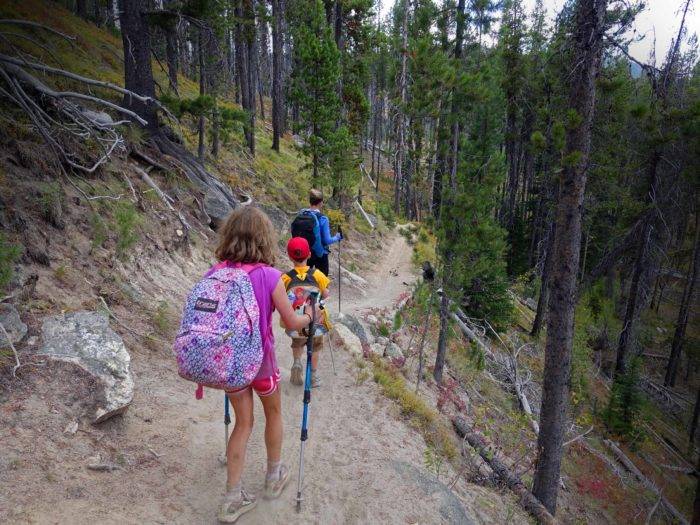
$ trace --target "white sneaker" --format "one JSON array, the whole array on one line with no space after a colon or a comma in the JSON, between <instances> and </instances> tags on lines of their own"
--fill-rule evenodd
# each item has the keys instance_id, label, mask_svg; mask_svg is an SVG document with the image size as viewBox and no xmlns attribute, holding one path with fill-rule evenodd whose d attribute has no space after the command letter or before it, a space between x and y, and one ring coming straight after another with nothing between
<instances>
[{"instance_id":1,"label":"white sneaker","mask_svg":"<svg viewBox=\"0 0 700 525\"><path fill-rule=\"evenodd\" d=\"M231 491L224 496L224 500L220 509L218 519L220 523L234 523L242 515L254 509L257 505L257 501L255 497L247 494L245 490L241 490L239 495Z\"/></svg>"}]
</instances>

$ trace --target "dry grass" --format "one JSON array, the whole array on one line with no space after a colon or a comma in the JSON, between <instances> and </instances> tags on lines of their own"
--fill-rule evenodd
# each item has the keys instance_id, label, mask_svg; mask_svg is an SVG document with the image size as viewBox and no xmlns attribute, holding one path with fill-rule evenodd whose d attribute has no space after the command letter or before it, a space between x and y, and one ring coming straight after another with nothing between
<instances>
[{"instance_id":1,"label":"dry grass","mask_svg":"<svg viewBox=\"0 0 700 525\"><path fill-rule=\"evenodd\" d=\"M396 368L377 357L372 355L374 381L380 386L384 395L397 402L402 415L406 417L411 425L422 433L426 443L450 461L455 460L458 456L458 451L455 442L454 433L440 417L439 413L427 405L425 401L407 387L404 378Z\"/></svg>"}]
</instances>

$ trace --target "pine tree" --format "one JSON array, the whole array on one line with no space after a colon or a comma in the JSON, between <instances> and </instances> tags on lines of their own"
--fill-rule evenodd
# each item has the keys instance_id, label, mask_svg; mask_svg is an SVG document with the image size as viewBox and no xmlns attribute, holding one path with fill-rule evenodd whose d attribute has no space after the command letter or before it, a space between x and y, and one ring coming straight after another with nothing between
<instances>
[{"instance_id":1,"label":"pine tree","mask_svg":"<svg viewBox=\"0 0 700 525\"><path fill-rule=\"evenodd\" d=\"M337 90L337 80L340 73L340 54L337 49L333 34L324 17L325 12L321 0L305 0L297 3L290 14L292 35L294 40L294 66L291 79L290 99L298 109L299 118L293 129L304 139L300 149L303 154L309 158L309 166L312 170L312 179L316 185L325 184L335 185L339 181L344 185L348 185L346 160L340 152L353 151L348 142L349 133L343 124L338 125L338 117L341 105Z\"/></svg>"}]
</instances>

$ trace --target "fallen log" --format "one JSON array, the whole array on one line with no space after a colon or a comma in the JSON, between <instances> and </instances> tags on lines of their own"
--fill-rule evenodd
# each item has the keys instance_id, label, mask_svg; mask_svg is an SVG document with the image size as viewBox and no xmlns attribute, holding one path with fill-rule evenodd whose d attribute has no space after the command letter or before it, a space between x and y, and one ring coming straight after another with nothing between
<instances>
[{"instance_id":1,"label":"fallen log","mask_svg":"<svg viewBox=\"0 0 700 525\"><path fill-rule=\"evenodd\" d=\"M539 501L525 486L518 476L515 475L497 456L495 452L486 442L482 436L470 429L468 423L462 417L457 417L453 419L453 425L458 435L464 439L471 447L475 449L484 461L489 466L502 482L506 484L510 490L518 496L522 507L538 520L538 522L547 525L556 523L555 519Z\"/></svg>"},{"instance_id":2,"label":"fallen log","mask_svg":"<svg viewBox=\"0 0 700 525\"><path fill-rule=\"evenodd\" d=\"M627 470L636 477L639 482L648 490L652 492L658 497L662 504L677 521L684 525L690 525L685 516L679 511L664 497L659 489L653 481L646 477L615 443L605 438L603 442L613 454L616 460Z\"/></svg>"},{"instance_id":3,"label":"fallen log","mask_svg":"<svg viewBox=\"0 0 700 525\"><path fill-rule=\"evenodd\" d=\"M621 481L626 482L627 475L620 469L617 463L608 456L590 445L586 439L580 441L582 445L587 452L595 456L608 466L621 480Z\"/></svg>"},{"instance_id":4,"label":"fallen log","mask_svg":"<svg viewBox=\"0 0 700 525\"><path fill-rule=\"evenodd\" d=\"M451 312L451 316L452 318L460 329L461 332L471 341L477 344L477 345L487 356L491 357L492 353L490 349L484 344L474 331L469 328L455 312Z\"/></svg>"},{"instance_id":5,"label":"fallen log","mask_svg":"<svg viewBox=\"0 0 700 525\"><path fill-rule=\"evenodd\" d=\"M358 200L355 200L354 204L358 207L362 214L364 218L372 229L376 228L374 224Z\"/></svg>"}]
</instances>

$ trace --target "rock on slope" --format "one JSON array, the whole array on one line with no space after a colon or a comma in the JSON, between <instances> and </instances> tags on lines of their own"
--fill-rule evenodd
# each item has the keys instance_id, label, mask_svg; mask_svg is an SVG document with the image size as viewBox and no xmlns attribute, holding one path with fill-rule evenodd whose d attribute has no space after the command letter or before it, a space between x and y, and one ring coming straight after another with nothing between
<instances>
[{"instance_id":1,"label":"rock on slope","mask_svg":"<svg viewBox=\"0 0 700 525\"><path fill-rule=\"evenodd\" d=\"M133 398L134 383L130 370L130 356L121 338L110 328L108 317L99 313L82 311L49 317L43 322L42 329L43 346L38 353L51 358L76 364L94 376L103 389L96 403L94 422L99 423L115 415L123 413L127 410Z\"/></svg>"}]
</instances>

